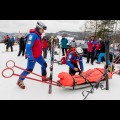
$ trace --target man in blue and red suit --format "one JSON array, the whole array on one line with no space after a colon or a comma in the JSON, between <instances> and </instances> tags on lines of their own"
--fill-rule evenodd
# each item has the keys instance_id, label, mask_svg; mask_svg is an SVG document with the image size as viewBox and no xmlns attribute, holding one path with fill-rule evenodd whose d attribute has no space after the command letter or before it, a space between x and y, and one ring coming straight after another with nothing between
<instances>
[{"instance_id":1,"label":"man in blue and red suit","mask_svg":"<svg viewBox=\"0 0 120 120\"><path fill-rule=\"evenodd\" d=\"M81 53L83 53L83 52L82 48L79 47L75 48L70 48L73 49L68 55L66 58L66 63L69 67L69 74L72 76L76 74L78 71L79 75L80 73L81 75L84 70L83 61Z\"/></svg>"},{"instance_id":2,"label":"man in blue and red suit","mask_svg":"<svg viewBox=\"0 0 120 120\"><path fill-rule=\"evenodd\" d=\"M46 70L47 66L47 64L42 56L42 41L41 36L43 32L44 34L44 30L48 29L47 28L44 23L40 22L37 22L36 27L35 29L30 30L30 34L28 34L26 44L26 52L28 56L27 68L26 69L27 71L23 71L19 78L19 79L17 83L17 84L20 88L25 89L25 86L23 82L25 78L23 78L26 77L29 73L30 72L26 72L29 71L32 72L34 68L36 62L37 62L41 65L41 69L42 75L44 78L42 78L42 80L46 80L46 78L45 78L47 74ZM21 76L25 76L23 77Z\"/></svg>"}]
</instances>

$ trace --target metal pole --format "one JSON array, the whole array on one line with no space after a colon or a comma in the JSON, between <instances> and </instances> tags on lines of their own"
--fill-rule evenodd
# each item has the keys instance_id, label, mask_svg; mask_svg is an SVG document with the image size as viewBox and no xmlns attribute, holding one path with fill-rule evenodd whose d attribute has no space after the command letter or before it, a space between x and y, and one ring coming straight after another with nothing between
<instances>
[{"instance_id":1,"label":"metal pole","mask_svg":"<svg viewBox=\"0 0 120 120\"><path fill-rule=\"evenodd\" d=\"M108 40L105 41L105 46L106 58L106 69L105 67L106 71L105 77L106 81L106 90L109 90L109 86L108 75L108 69L107 71L108 67L109 54L109 45L110 41Z\"/></svg>"},{"instance_id":2,"label":"metal pole","mask_svg":"<svg viewBox=\"0 0 120 120\"><path fill-rule=\"evenodd\" d=\"M96 23L95 34L95 39L96 39L97 27L97 21L96 19Z\"/></svg>"}]
</instances>

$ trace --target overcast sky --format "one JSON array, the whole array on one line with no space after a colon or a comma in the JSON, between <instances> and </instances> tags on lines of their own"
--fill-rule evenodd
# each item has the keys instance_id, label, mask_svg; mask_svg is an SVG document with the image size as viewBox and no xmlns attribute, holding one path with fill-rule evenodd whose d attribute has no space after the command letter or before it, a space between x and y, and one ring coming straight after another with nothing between
<instances>
[{"instance_id":1,"label":"overcast sky","mask_svg":"<svg viewBox=\"0 0 120 120\"><path fill-rule=\"evenodd\" d=\"M47 28L46 33L48 33L53 32L53 33L57 32L61 30L71 31L75 31L76 32L81 31L80 28L82 28L84 25L85 21L83 20L41 20L42 23L43 21L45 25L46 23ZM18 34L19 30L21 32L27 32L28 34L29 29L34 28L35 28L36 22L39 20L0 20L0 32L5 32L10 33L17 32Z\"/></svg>"}]
</instances>

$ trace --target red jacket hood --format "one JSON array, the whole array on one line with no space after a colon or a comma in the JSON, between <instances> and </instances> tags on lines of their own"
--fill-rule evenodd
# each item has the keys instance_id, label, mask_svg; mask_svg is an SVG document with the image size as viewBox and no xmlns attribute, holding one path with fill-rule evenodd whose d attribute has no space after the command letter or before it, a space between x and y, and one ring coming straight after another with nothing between
<instances>
[{"instance_id":1,"label":"red jacket hood","mask_svg":"<svg viewBox=\"0 0 120 120\"><path fill-rule=\"evenodd\" d=\"M31 29L30 28L29 33L32 33L36 31L36 29Z\"/></svg>"},{"instance_id":2,"label":"red jacket hood","mask_svg":"<svg viewBox=\"0 0 120 120\"><path fill-rule=\"evenodd\" d=\"M39 36L41 37L41 34L36 31L36 28L32 29L31 30L30 28L29 33L35 33Z\"/></svg>"}]
</instances>

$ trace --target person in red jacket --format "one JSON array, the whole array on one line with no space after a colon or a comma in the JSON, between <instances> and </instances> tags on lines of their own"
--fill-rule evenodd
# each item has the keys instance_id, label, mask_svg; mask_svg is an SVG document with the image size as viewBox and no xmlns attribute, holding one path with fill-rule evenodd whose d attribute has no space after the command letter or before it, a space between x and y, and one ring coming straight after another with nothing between
<instances>
[{"instance_id":1,"label":"person in red jacket","mask_svg":"<svg viewBox=\"0 0 120 120\"><path fill-rule=\"evenodd\" d=\"M17 84L20 88L25 89L25 85L23 81L25 80L26 76L30 74L34 69L36 63L37 63L41 66L41 70L38 71L41 71L42 79L42 81L50 80L47 77L47 64L42 55L42 41L41 36L43 32L44 34L44 30L47 30L47 26L43 23L39 21L38 21L36 25L36 28L29 31L31 32L27 35L26 49L26 52L28 56L27 62L27 66L25 70L21 73L19 78L17 82Z\"/></svg>"},{"instance_id":2,"label":"person in red jacket","mask_svg":"<svg viewBox=\"0 0 120 120\"><path fill-rule=\"evenodd\" d=\"M4 37L4 42L6 46L6 52L8 52L9 46L11 48L11 52L13 52L13 48L11 38L10 39L9 35L8 35Z\"/></svg>"},{"instance_id":3,"label":"person in red jacket","mask_svg":"<svg viewBox=\"0 0 120 120\"><path fill-rule=\"evenodd\" d=\"M100 42L102 39L100 37L97 43L95 52L94 57L96 60L98 58L100 51L101 46Z\"/></svg>"},{"instance_id":4,"label":"person in red jacket","mask_svg":"<svg viewBox=\"0 0 120 120\"><path fill-rule=\"evenodd\" d=\"M90 40L87 42L88 47L87 52L87 62L85 63L89 63L90 58L91 56L91 63L93 66L94 58L94 54L96 46L96 39L95 41L94 36L91 36Z\"/></svg>"},{"instance_id":5,"label":"person in red jacket","mask_svg":"<svg viewBox=\"0 0 120 120\"><path fill-rule=\"evenodd\" d=\"M47 52L48 46L48 41L46 36L44 36L42 41L43 45L43 56L46 60L47 56Z\"/></svg>"}]
</instances>

